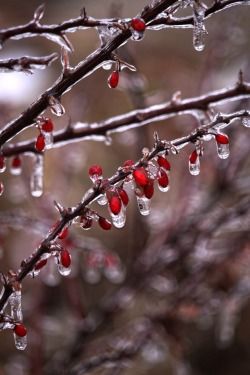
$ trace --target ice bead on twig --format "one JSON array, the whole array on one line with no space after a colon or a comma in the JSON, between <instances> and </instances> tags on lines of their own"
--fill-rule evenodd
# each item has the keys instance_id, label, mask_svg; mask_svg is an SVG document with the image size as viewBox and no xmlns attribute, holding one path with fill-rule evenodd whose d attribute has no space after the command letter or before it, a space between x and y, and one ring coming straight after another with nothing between
<instances>
[{"instance_id":1,"label":"ice bead on twig","mask_svg":"<svg viewBox=\"0 0 250 375\"><path fill-rule=\"evenodd\" d=\"M43 193L43 180L44 170L43 155L37 155L36 158L33 168L31 176L30 185L31 191L31 195L34 197L40 197Z\"/></svg>"},{"instance_id":2,"label":"ice bead on twig","mask_svg":"<svg viewBox=\"0 0 250 375\"><path fill-rule=\"evenodd\" d=\"M65 110L63 106L59 100L53 96L50 96L49 99L49 105L51 112L57 116L62 116L65 112Z\"/></svg>"},{"instance_id":3,"label":"ice bead on twig","mask_svg":"<svg viewBox=\"0 0 250 375\"><path fill-rule=\"evenodd\" d=\"M205 13L205 9L204 5L200 4L194 3L194 16L193 21L194 19L193 34L193 45L196 51L203 51L205 46L205 39L206 31L204 23Z\"/></svg>"},{"instance_id":4,"label":"ice bead on twig","mask_svg":"<svg viewBox=\"0 0 250 375\"><path fill-rule=\"evenodd\" d=\"M9 302L11 310L11 316L15 322L22 322L23 318L22 314L21 297L21 292L22 291L18 290L13 292L9 298ZM16 330L13 331L15 344L17 349L22 350L26 349L27 343L27 337L26 335L22 336L18 335L15 331Z\"/></svg>"},{"instance_id":5,"label":"ice bead on twig","mask_svg":"<svg viewBox=\"0 0 250 375\"><path fill-rule=\"evenodd\" d=\"M229 139L227 135L220 133L216 134L215 136L217 148L217 151L219 158L223 159L227 159L228 158L230 153L229 146Z\"/></svg>"},{"instance_id":6,"label":"ice bead on twig","mask_svg":"<svg viewBox=\"0 0 250 375\"><path fill-rule=\"evenodd\" d=\"M243 117L242 120L242 125L248 128L250 127L250 117Z\"/></svg>"},{"instance_id":7,"label":"ice bead on twig","mask_svg":"<svg viewBox=\"0 0 250 375\"><path fill-rule=\"evenodd\" d=\"M189 158L189 171L191 175L195 176L199 175L200 171L200 159L196 149L191 154Z\"/></svg>"}]
</instances>

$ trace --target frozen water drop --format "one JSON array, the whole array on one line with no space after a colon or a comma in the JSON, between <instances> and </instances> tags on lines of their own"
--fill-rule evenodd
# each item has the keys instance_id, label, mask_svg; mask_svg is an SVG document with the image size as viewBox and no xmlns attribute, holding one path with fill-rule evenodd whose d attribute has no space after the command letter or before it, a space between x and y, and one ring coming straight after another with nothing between
<instances>
[{"instance_id":1,"label":"frozen water drop","mask_svg":"<svg viewBox=\"0 0 250 375\"><path fill-rule=\"evenodd\" d=\"M108 201L107 198L106 194L101 194L97 200L97 203L100 205L106 205Z\"/></svg>"},{"instance_id":2,"label":"frozen water drop","mask_svg":"<svg viewBox=\"0 0 250 375\"><path fill-rule=\"evenodd\" d=\"M14 337L15 345L18 350L25 350L25 349L27 346L27 335L23 337L20 337L14 333Z\"/></svg>"},{"instance_id":3,"label":"frozen water drop","mask_svg":"<svg viewBox=\"0 0 250 375\"><path fill-rule=\"evenodd\" d=\"M61 103L58 99L53 96L50 96L49 101L49 105L52 113L56 115L57 116L62 116L65 112L65 110Z\"/></svg>"},{"instance_id":4,"label":"frozen water drop","mask_svg":"<svg viewBox=\"0 0 250 375\"><path fill-rule=\"evenodd\" d=\"M105 61L102 66L103 69L106 70L111 70L113 63L112 61Z\"/></svg>"},{"instance_id":5,"label":"frozen water drop","mask_svg":"<svg viewBox=\"0 0 250 375\"><path fill-rule=\"evenodd\" d=\"M142 195L142 197L136 196L137 200L138 207L141 214L141 215L145 216L149 215L150 211L150 206L151 200Z\"/></svg>"},{"instance_id":6,"label":"frozen water drop","mask_svg":"<svg viewBox=\"0 0 250 375\"><path fill-rule=\"evenodd\" d=\"M43 172L44 174L43 167L43 156L41 155L37 155L36 157L35 164L34 164L30 182L31 194L34 197L40 197L43 193Z\"/></svg>"},{"instance_id":7,"label":"frozen water drop","mask_svg":"<svg viewBox=\"0 0 250 375\"><path fill-rule=\"evenodd\" d=\"M18 290L13 292L9 298L9 302L11 311L11 315L12 319L16 322L22 322L23 319L21 301L21 292L22 291ZM14 331L14 338L15 344L17 349L22 350L26 349L27 343L27 336L19 337Z\"/></svg>"},{"instance_id":8,"label":"frozen water drop","mask_svg":"<svg viewBox=\"0 0 250 375\"><path fill-rule=\"evenodd\" d=\"M68 276L71 272L71 267L65 267L60 263L58 263L58 269L59 273L63 276Z\"/></svg>"},{"instance_id":9,"label":"frozen water drop","mask_svg":"<svg viewBox=\"0 0 250 375\"><path fill-rule=\"evenodd\" d=\"M196 51L203 51L205 46L205 39L206 31L204 23L205 12L205 8L203 6L199 5L196 4L195 8L194 9L194 18L193 37L193 45Z\"/></svg>"},{"instance_id":10,"label":"frozen water drop","mask_svg":"<svg viewBox=\"0 0 250 375\"><path fill-rule=\"evenodd\" d=\"M139 31L133 30L132 33L131 39L135 41L141 41L143 39L144 35L144 31Z\"/></svg>"},{"instance_id":11,"label":"frozen water drop","mask_svg":"<svg viewBox=\"0 0 250 375\"><path fill-rule=\"evenodd\" d=\"M126 209L122 203L122 207L120 211L117 215L113 214L110 210L110 213L113 225L117 228L123 228L125 226L126 220Z\"/></svg>"},{"instance_id":12,"label":"frozen water drop","mask_svg":"<svg viewBox=\"0 0 250 375\"><path fill-rule=\"evenodd\" d=\"M242 120L242 125L248 128L250 127L250 117L243 117Z\"/></svg>"},{"instance_id":13,"label":"frozen water drop","mask_svg":"<svg viewBox=\"0 0 250 375\"><path fill-rule=\"evenodd\" d=\"M229 157L230 153L229 144L225 144L217 143L217 151L219 158L223 159L227 159Z\"/></svg>"}]
</instances>

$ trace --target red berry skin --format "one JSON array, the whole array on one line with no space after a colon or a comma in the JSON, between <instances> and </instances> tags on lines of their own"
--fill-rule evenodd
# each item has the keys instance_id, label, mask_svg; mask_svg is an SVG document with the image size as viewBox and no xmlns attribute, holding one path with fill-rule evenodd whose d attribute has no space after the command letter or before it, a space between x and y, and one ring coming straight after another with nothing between
<instances>
[{"instance_id":1,"label":"red berry skin","mask_svg":"<svg viewBox=\"0 0 250 375\"><path fill-rule=\"evenodd\" d=\"M102 217L99 217L99 218L98 222L101 228L105 230L110 230L112 226L112 224L106 219Z\"/></svg>"},{"instance_id":2,"label":"red berry skin","mask_svg":"<svg viewBox=\"0 0 250 375\"><path fill-rule=\"evenodd\" d=\"M39 261L38 261L35 266L34 270L36 271L42 269L47 263L47 259L43 259Z\"/></svg>"},{"instance_id":3,"label":"red berry skin","mask_svg":"<svg viewBox=\"0 0 250 375\"><path fill-rule=\"evenodd\" d=\"M116 88L119 82L119 72L117 71L113 71L109 77L108 80L108 84L110 88Z\"/></svg>"},{"instance_id":4,"label":"red berry skin","mask_svg":"<svg viewBox=\"0 0 250 375\"><path fill-rule=\"evenodd\" d=\"M127 206L129 202L129 198L127 192L122 188L118 188L118 192L123 204L125 205L123 206Z\"/></svg>"},{"instance_id":5,"label":"red berry skin","mask_svg":"<svg viewBox=\"0 0 250 375\"><path fill-rule=\"evenodd\" d=\"M44 132L48 132L49 133L53 131L54 127L53 122L52 123L51 119L47 118L41 126L41 128Z\"/></svg>"},{"instance_id":6,"label":"red berry skin","mask_svg":"<svg viewBox=\"0 0 250 375\"><path fill-rule=\"evenodd\" d=\"M45 146L45 137L41 134L39 134L36 141L35 146L36 150L40 152L42 152L44 150Z\"/></svg>"},{"instance_id":7,"label":"red berry skin","mask_svg":"<svg viewBox=\"0 0 250 375\"><path fill-rule=\"evenodd\" d=\"M16 324L14 328L14 332L17 336L22 337L26 336L27 334L27 330L25 326L21 323L17 323L19 324Z\"/></svg>"},{"instance_id":8,"label":"red berry skin","mask_svg":"<svg viewBox=\"0 0 250 375\"><path fill-rule=\"evenodd\" d=\"M115 194L114 196L113 194L109 200L109 206L110 210L114 215L118 215L120 212L122 207L122 203L121 198L117 195Z\"/></svg>"},{"instance_id":9,"label":"red berry skin","mask_svg":"<svg viewBox=\"0 0 250 375\"><path fill-rule=\"evenodd\" d=\"M16 156L12 159L11 167L12 166L13 168L17 168L21 167L22 162L21 161L20 157L18 155Z\"/></svg>"},{"instance_id":10,"label":"red berry skin","mask_svg":"<svg viewBox=\"0 0 250 375\"><path fill-rule=\"evenodd\" d=\"M88 172L89 174L89 176L98 175L96 176L101 176L103 174L102 167L99 165L94 165L90 167Z\"/></svg>"},{"instance_id":11,"label":"red berry skin","mask_svg":"<svg viewBox=\"0 0 250 375\"><path fill-rule=\"evenodd\" d=\"M161 156L158 156L157 161L157 162L159 166L164 168L165 170L169 171L171 170L171 166L168 160L165 158Z\"/></svg>"},{"instance_id":12,"label":"red berry skin","mask_svg":"<svg viewBox=\"0 0 250 375\"><path fill-rule=\"evenodd\" d=\"M161 169L159 173L159 177L157 178L158 182L158 183L161 187L165 188L169 185L169 181L167 173L162 169Z\"/></svg>"},{"instance_id":13,"label":"red berry skin","mask_svg":"<svg viewBox=\"0 0 250 375\"><path fill-rule=\"evenodd\" d=\"M133 171L133 176L135 180L135 181L139 186L143 187L147 185L149 181L149 180L146 173L145 169L142 167Z\"/></svg>"},{"instance_id":14,"label":"red berry skin","mask_svg":"<svg viewBox=\"0 0 250 375\"><path fill-rule=\"evenodd\" d=\"M68 236L69 232L68 227L65 227L61 232L58 237L59 239L63 240Z\"/></svg>"},{"instance_id":15,"label":"red berry skin","mask_svg":"<svg viewBox=\"0 0 250 375\"><path fill-rule=\"evenodd\" d=\"M60 253L60 263L61 263L63 267L67 268L70 267L71 263L71 257L69 252L67 251L69 250L63 249Z\"/></svg>"},{"instance_id":16,"label":"red berry skin","mask_svg":"<svg viewBox=\"0 0 250 375\"><path fill-rule=\"evenodd\" d=\"M229 139L227 135L223 134L216 134L215 138L217 143L222 144L227 144L229 143Z\"/></svg>"},{"instance_id":17,"label":"red berry skin","mask_svg":"<svg viewBox=\"0 0 250 375\"><path fill-rule=\"evenodd\" d=\"M146 26L144 20L141 18L133 18L131 21L131 26L135 31L139 32L143 32L145 30Z\"/></svg>"},{"instance_id":18,"label":"red berry skin","mask_svg":"<svg viewBox=\"0 0 250 375\"><path fill-rule=\"evenodd\" d=\"M151 199L153 197L154 191L154 184L153 180L149 180L151 181L145 186L144 187L144 194L147 199Z\"/></svg>"},{"instance_id":19,"label":"red berry skin","mask_svg":"<svg viewBox=\"0 0 250 375\"><path fill-rule=\"evenodd\" d=\"M197 160L198 156L197 152L195 149L191 154L189 158L189 160L191 164L195 164Z\"/></svg>"}]
</instances>

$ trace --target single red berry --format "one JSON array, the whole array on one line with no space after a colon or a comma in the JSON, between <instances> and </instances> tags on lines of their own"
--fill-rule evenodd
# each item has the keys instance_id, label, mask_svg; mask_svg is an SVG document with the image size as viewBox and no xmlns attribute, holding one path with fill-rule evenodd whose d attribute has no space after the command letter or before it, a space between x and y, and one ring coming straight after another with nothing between
<instances>
[{"instance_id":1,"label":"single red berry","mask_svg":"<svg viewBox=\"0 0 250 375\"><path fill-rule=\"evenodd\" d=\"M67 268L70 267L71 263L71 257L69 252L67 251L69 250L63 249L60 253L60 263L61 263L63 267Z\"/></svg>"},{"instance_id":2,"label":"single red berry","mask_svg":"<svg viewBox=\"0 0 250 375\"><path fill-rule=\"evenodd\" d=\"M154 193L154 184L153 180L150 180L148 184L145 186L144 187L144 194L146 198L151 199Z\"/></svg>"},{"instance_id":3,"label":"single red berry","mask_svg":"<svg viewBox=\"0 0 250 375\"><path fill-rule=\"evenodd\" d=\"M5 157L4 156L0 156L0 170L1 170L5 168Z\"/></svg>"},{"instance_id":4,"label":"single red berry","mask_svg":"<svg viewBox=\"0 0 250 375\"><path fill-rule=\"evenodd\" d=\"M169 185L169 181L168 176L164 169L160 169L159 173L159 177L157 179L159 186L161 186L161 187L165 188Z\"/></svg>"},{"instance_id":5,"label":"single red berry","mask_svg":"<svg viewBox=\"0 0 250 375\"><path fill-rule=\"evenodd\" d=\"M128 167L132 167L134 165L134 161L132 160L127 160L123 163L123 167L128 168Z\"/></svg>"},{"instance_id":6,"label":"single red berry","mask_svg":"<svg viewBox=\"0 0 250 375\"><path fill-rule=\"evenodd\" d=\"M129 198L127 193L124 189L120 187L119 189L118 187L118 192L123 204L125 205L123 206L127 206L129 202Z\"/></svg>"},{"instance_id":7,"label":"single red berry","mask_svg":"<svg viewBox=\"0 0 250 375\"><path fill-rule=\"evenodd\" d=\"M91 228L93 221L94 220L90 217L88 217L82 216L80 222L81 220L81 226L83 229L87 229Z\"/></svg>"},{"instance_id":8,"label":"single red berry","mask_svg":"<svg viewBox=\"0 0 250 375\"><path fill-rule=\"evenodd\" d=\"M118 195L114 194L114 196L113 194L109 200L109 206L111 211L114 215L118 215L120 213L122 206L121 198Z\"/></svg>"},{"instance_id":9,"label":"single red berry","mask_svg":"<svg viewBox=\"0 0 250 375\"><path fill-rule=\"evenodd\" d=\"M145 22L142 18L140 18L136 17L138 18L133 18L131 21L131 26L135 31L142 32L144 31L146 27Z\"/></svg>"},{"instance_id":10,"label":"single red berry","mask_svg":"<svg viewBox=\"0 0 250 375\"><path fill-rule=\"evenodd\" d=\"M20 168L22 163L21 159L18 155L16 156L12 159L12 163L11 164L12 168Z\"/></svg>"},{"instance_id":11,"label":"single red berry","mask_svg":"<svg viewBox=\"0 0 250 375\"><path fill-rule=\"evenodd\" d=\"M139 186L143 187L147 185L149 180L146 173L145 169L142 167L133 171L133 176L136 182Z\"/></svg>"},{"instance_id":12,"label":"single red berry","mask_svg":"<svg viewBox=\"0 0 250 375\"><path fill-rule=\"evenodd\" d=\"M39 134L36 140L35 146L36 150L40 152L44 150L45 146L45 138L43 134Z\"/></svg>"},{"instance_id":13,"label":"single red berry","mask_svg":"<svg viewBox=\"0 0 250 375\"><path fill-rule=\"evenodd\" d=\"M48 132L49 133L53 131L54 127L53 123L51 119L47 118L48 119L45 119L41 126L41 128L44 132Z\"/></svg>"},{"instance_id":14,"label":"single red berry","mask_svg":"<svg viewBox=\"0 0 250 375\"><path fill-rule=\"evenodd\" d=\"M17 323L19 324L15 324L14 331L15 334L20 337L23 337L27 335L27 330L25 326L21 323Z\"/></svg>"},{"instance_id":15,"label":"single red berry","mask_svg":"<svg viewBox=\"0 0 250 375\"><path fill-rule=\"evenodd\" d=\"M99 217L99 218L98 222L101 228L105 230L110 230L112 226L113 225L109 222L111 221L109 221L103 217Z\"/></svg>"},{"instance_id":16,"label":"single red berry","mask_svg":"<svg viewBox=\"0 0 250 375\"><path fill-rule=\"evenodd\" d=\"M189 158L189 162L192 164L195 164L197 160L198 156L197 152L195 149L191 154Z\"/></svg>"},{"instance_id":17,"label":"single red berry","mask_svg":"<svg viewBox=\"0 0 250 375\"><path fill-rule=\"evenodd\" d=\"M164 168L165 170L170 171L171 167L169 162L165 157L159 156L158 155L157 162L159 166Z\"/></svg>"},{"instance_id":18,"label":"single red berry","mask_svg":"<svg viewBox=\"0 0 250 375\"><path fill-rule=\"evenodd\" d=\"M108 79L108 84L110 88L116 88L119 82L119 72L117 70L112 72Z\"/></svg>"},{"instance_id":19,"label":"single red berry","mask_svg":"<svg viewBox=\"0 0 250 375\"><path fill-rule=\"evenodd\" d=\"M95 176L93 175L101 176L103 174L102 167L99 165L94 165L90 167L88 172L89 174L89 176Z\"/></svg>"},{"instance_id":20,"label":"single red berry","mask_svg":"<svg viewBox=\"0 0 250 375\"><path fill-rule=\"evenodd\" d=\"M36 271L42 269L47 263L47 259L43 259L39 261L38 261L35 266L34 269Z\"/></svg>"},{"instance_id":21,"label":"single red berry","mask_svg":"<svg viewBox=\"0 0 250 375\"><path fill-rule=\"evenodd\" d=\"M65 227L61 232L58 237L59 239L63 240L68 236L69 232L68 227Z\"/></svg>"},{"instance_id":22,"label":"single red berry","mask_svg":"<svg viewBox=\"0 0 250 375\"><path fill-rule=\"evenodd\" d=\"M220 134L216 134L215 138L217 143L222 144L227 144L229 143L229 139L227 135L219 133Z\"/></svg>"}]
</instances>

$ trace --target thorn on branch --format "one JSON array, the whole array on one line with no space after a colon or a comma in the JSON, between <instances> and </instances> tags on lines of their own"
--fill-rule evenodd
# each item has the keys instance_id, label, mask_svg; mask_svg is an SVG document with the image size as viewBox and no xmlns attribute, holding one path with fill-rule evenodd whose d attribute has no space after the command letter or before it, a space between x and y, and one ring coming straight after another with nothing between
<instances>
[{"instance_id":1,"label":"thorn on branch","mask_svg":"<svg viewBox=\"0 0 250 375\"><path fill-rule=\"evenodd\" d=\"M33 20L35 23L39 23L39 21L43 18L45 10L45 5L44 3L39 6L38 7L35 11L34 13Z\"/></svg>"}]
</instances>

